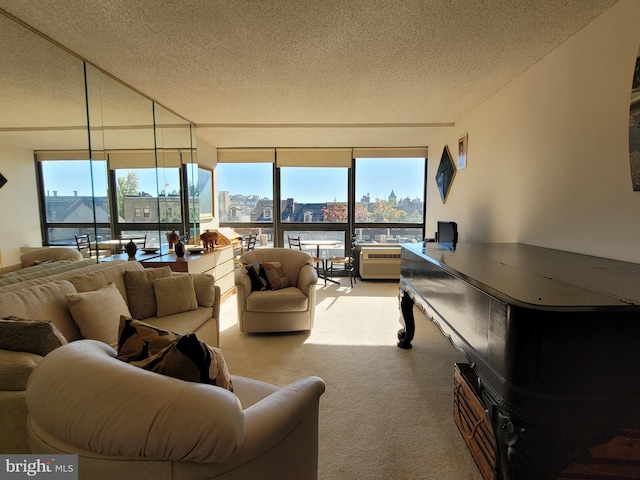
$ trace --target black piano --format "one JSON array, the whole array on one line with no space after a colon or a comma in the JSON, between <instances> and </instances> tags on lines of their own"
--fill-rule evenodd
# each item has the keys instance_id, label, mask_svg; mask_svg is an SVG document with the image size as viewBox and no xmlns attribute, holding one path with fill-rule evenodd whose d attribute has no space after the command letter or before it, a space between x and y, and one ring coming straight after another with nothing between
<instances>
[{"instance_id":1,"label":"black piano","mask_svg":"<svg viewBox=\"0 0 640 480\"><path fill-rule=\"evenodd\" d=\"M415 329L413 306L417 303L458 349L463 352L476 375L480 400L487 410L496 435L498 458L498 477L504 479L553 479L579 454L614 437L619 429L640 427L640 366L636 364L640 351L640 264L625 262L521 244L458 244L454 250L435 243L402 244L400 290L404 327L398 333L398 346L410 349Z\"/></svg>"}]
</instances>

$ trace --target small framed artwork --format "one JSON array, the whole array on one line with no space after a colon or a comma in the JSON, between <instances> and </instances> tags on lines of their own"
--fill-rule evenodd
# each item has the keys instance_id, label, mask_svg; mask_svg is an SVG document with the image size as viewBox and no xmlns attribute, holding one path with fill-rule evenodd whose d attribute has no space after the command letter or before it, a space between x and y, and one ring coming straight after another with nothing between
<instances>
[{"instance_id":1,"label":"small framed artwork","mask_svg":"<svg viewBox=\"0 0 640 480\"><path fill-rule=\"evenodd\" d=\"M467 152L468 138L468 134L464 133L458 140L458 155L457 168L460 169L465 168L467 163Z\"/></svg>"}]
</instances>

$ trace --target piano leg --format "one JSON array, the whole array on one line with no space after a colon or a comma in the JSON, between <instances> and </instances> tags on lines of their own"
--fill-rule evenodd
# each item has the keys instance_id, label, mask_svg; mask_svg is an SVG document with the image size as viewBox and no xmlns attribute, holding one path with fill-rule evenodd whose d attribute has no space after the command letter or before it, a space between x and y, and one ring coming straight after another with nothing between
<instances>
[{"instance_id":1,"label":"piano leg","mask_svg":"<svg viewBox=\"0 0 640 480\"><path fill-rule=\"evenodd\" d=\"M414 299L409 295L407 291L403 291L400 303L404 327L398 331L398 347L405 349L411 349L412 347L411 342L413 339L415 332L415 321L413 311L414 303Z\"/></svg>"}]
</instances>

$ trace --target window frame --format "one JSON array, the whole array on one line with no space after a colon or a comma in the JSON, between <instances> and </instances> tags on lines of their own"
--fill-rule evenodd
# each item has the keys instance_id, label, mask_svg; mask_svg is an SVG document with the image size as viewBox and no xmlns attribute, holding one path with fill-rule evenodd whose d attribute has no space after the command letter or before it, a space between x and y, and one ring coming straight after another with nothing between
<instances>
[{"instance_id":1,"label":"window frame","mask_svg":"<svg viewBox=\"0 0 640 480\"><path fill-rule=\"evenodd\" d=\"M283 199L281 197L281 170L275 161L273 165L273 201L272 222L246 222L220 221L220 227L229 227L240 233L254 229L260 229L273 228L274 247L287 247L287 240L284 236L284 232L318 232L336 231L344 233L345 243L345 254L350 255L354 253L350 251L349 239L354 232L372 229L419 229L421 238L424 238L425 224L427 205L427 188L428 156L413 157L423 159L424 165L423 185L422 222L355 222L355 216L356 202L355 181L357 173L356 168L356 158L352 156L351 163L347 170L347 222L341 223L319 222L282 222L281 215L281 207ZM391 158L406 158L399 155ZM245 163L249 164L254 162L249 161L237 163Z\"/></svg>"}]
</instances>

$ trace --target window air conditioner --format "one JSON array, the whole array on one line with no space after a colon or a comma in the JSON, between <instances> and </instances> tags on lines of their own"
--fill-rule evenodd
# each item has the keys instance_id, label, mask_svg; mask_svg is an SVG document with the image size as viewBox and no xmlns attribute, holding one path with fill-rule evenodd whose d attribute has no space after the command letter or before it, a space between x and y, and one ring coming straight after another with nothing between
<instances>
[{"instance_id":1,"label":"window air conditioner","mask_svg":"<svg viewBox=\"0 0 640 480\"><path fill-rule=\"evenodd\" d=\"M401 247L369 247L363 246L360 252L359 271L361 279L399 279L400 275L401 255Z\"/></svg>"}]
</instances>

